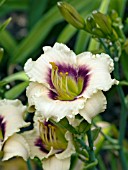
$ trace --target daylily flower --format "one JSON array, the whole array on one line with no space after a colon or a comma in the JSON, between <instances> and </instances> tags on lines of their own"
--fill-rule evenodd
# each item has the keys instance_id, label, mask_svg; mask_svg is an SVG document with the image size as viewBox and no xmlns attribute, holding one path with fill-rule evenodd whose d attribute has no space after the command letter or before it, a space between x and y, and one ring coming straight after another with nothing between
<instances>
[{"instance_id":1,"label":"daylily flower","mask_svg":"<svg viewBox=\"0 0 128 170\"><path fill-rule=\"evenodd\" d=\"M103 53L94 55L89 52L85 52L77 55L66 46L67 45L57 43L52 47L47 46L43 48L44 52L36 61L32 61L30 58L25 65L25 71L29 78L31 82L27 90L27 94L29 106L30 110L34 111L33 107L39 112L41 112L43 117L47 119L51 118L58 121L66 116L67 118L72 119L78 114L79 114L91 124L91 119L99 113L104 111L106 107L106 99L102 91L106 91L110 89L113 84L118 84L118 80L112 79L110 74L114 68L113 60L111 59L109 55Z\"/></svg>"},{"instance_id":2,"label":"daylily flower","mask_svg":"<svg viewBox=\"0 0 128 170\"><path fill-rule=\"evenodd\" d=\"M29 124L24 121L23 117L26 110L26 106L23 106L21 102L18 100L9 100L3 99L5 100L0 100L0 153L2 157L2 160L7 160L15 156L22 156L21 151L22 146L23 144L20 142L23 137L15 133L20 131L20 128L28 126ZM27 154L23 156L26 161L27 158L28 152ZM26 145L24 142L24 146L26 146Z\"/></svg>"},{"instance_id":3,"label":"daylily flower","mask_svg":"<svg viewBox=\"0 0 128 170\"><path fill-rule=\"evenodd\" d=\"M40 117L35 116L35 120L34 129L30 131L26 132L25 132L22 134L25 139L28 143L30 148L30 158L33 159L34 157L38 157L41 161L42 160L44 170L68 170L70 166L70 158L73 153L75 153L75 149L73 143L71 134L63 129L56 126L49 121L44 120Z\"/></svg>"}]
</instances>

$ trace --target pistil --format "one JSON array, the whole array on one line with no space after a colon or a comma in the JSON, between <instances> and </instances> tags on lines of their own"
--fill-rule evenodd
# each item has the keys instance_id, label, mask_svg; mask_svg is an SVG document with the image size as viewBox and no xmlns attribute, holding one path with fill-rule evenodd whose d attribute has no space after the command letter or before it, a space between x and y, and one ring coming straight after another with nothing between
<instances>
[{"instance_id":1,"label":"pistil","mask_svg":"<svg viewBox=\"0 0 128 170\"><path fill-rule=\"evenodd\" d=\"M70 101L75 99L82 91L84 82L84 78L80 77L77 77L76 81L75 78L69 74L69 72L65 71L67 72L59 72L59 68L58 67L54 62L50 62L51 66L52 64L51 78L53 85L55 89L53 89L57 94L57 95L56 99L61 100Z\"/></svg>"},{"instance_id":2,"label":"pistil","mask_svg":"<svg viewBox=\"0 0 128 170\"><path fill-rule=\"evenodd\" d=\"M42 140L42 144L46 147L44 148L50 151L50 150L52 146L55 150L59 150L60 151L66 149L67 145L67 142L64 136L65 132L65 131L58 130L53 124L52 126L49 122L46 126L44 123L39 121L39 128L40 136Z\"/></svg>"}]
</instances>

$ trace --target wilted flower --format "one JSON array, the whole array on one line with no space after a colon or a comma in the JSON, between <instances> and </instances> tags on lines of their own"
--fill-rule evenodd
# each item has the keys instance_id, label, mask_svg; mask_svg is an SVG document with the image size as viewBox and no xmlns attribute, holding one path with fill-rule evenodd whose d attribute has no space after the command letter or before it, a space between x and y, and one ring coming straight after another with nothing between
<instances>
[{"instance_id":1,"label":"wilted flower","mask_svg":"<svg viewBox=\"0 0 128 170\"><path fill-rule=\"evenodd\" d=\"M25 132L22 134L26 141L28 142L30 150L30 158L38 157L41 161L42 160L44 170L55 170L53 169L60 170L68 170L70 166L70 158L73 152L74 154L75 150L72 139L72 135L68 132L61 128L59 128L51 123L51 122L43 120L39 117L36 117L35 115L35 120L34 129L30 131L26 132Z\"/></svg>"},{"instance_id":2,"label":"wilted flower","mask_svg":"<svg viewBox=\"0 0 128 170\"><path fill-rule=\"evenodd\" d=\"M94 55L89 52L85 52L77 55L66 46L67 45L57 43L52 47L43 47L44 53L36 61L32 61L30 58L25 65L25 71L29 77L31 82L27 90L27 95L30 109L35 110L33 109L35 106L36 111L42 113L42 116L47 119L52 118L57 121L58 121L66 116L68 118L73 118L79 113L86 120L90 123L92 118L99 113L104 111L106 107L106 99L101 90L106 91L110 89L113 84L117 84L119 82L116 80L111 78L110 74L114 68L113 60L111 59L109 55L103 53L99 55L99 54Z\"/></svg>"},{"instance_id":3,"label":"wilted flower","mask_svg":"<svg viewBox=\"0 0 128 170\"><path fill-rule=\"evenodd\" d=\"M21 140L23 137L15 133L20 131L20 128L25 127L29 125L29 123L26 123L23 119L24 114L26 110L26 106L23 106L21 102L18 100L9 100L3 99L5 100L0 100L0 151L2 159L3 160L7 160L15 156L22 156L21 147L22 149L21 144L22 146ZM27 157L27 153L24 153L24 154L23 158L26 159ZM25 142L24 144L24 148L26 146Z\"/></svg>"}]
</instances>

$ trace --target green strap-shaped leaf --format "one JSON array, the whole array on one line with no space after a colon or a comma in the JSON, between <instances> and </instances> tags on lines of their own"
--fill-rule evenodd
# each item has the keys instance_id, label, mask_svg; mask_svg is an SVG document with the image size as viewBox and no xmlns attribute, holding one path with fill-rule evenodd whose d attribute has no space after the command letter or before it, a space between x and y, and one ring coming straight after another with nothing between
<instances>
[{"instance_id":1,"label":"green strap-shaped leaf","mask_svg":"<svg viewBox=\"0 0 128 170\"><path fill-rule=\"evenodd\" d=\"M87 48L88 42L90 38L90 36L86 31L85 33L82 29L81 31L79 31L76 41L75 46L75 52L78 54L86 50Z\"/></svg>"},{"instance_id":2,"label":"green strap-shaped leaf","mask_svg":"<svg viewBox=\"0 0 128 170\"><path fill-rule=\"evenodd\" d=\"M13 99L17 98L21 93L22 95L22 93L26 88L28 86L29 82L23 82L15 86L9 90L5 93L5 98L9 99Z\"/></svg>"},{"instance_id":3,"label":"green strap-shaped leaf","mask_svg":"<svg viewBox=\"0 0 128 170\"><path fill-rule=\"evenodd\" d=\"M43 41L46 37L49 32L53 26L54 25L62 18L60 14L59 16L59 10L58 12L57 7L53 7L44 17L39 20L39 21L32 30L29 34L14 51L14 54L10 61L12 63L21 62L25 62L26 60L29 56Z\"/></svg>"},{"instance_id":4,"label":"green strap-shaped leaf","mask_svg":"<svg viewBox=\"0 0 128 170\"><path fill-rule=\"evenodd\" d=\"M19 10L17 11L26 10L28 9L28 1L30 0L4 0L6 1L3 0L4 2L1 7L0 10L0 16L2 16L6 15L12 11Z\"/></svg>"},{"instance_id":5,"label":"green strap-shaped leaf","mask_svg":"<svg viewBox=\"0 0 128 170\"><path fill-rule=\"evenodd\" d=\"M8 83L9 83L16 80L28 81L28 78L24 71L20 71L22 72L15 73L7 77L6 77L1 81L4 81Z\"/></svg>"},{"instance_id":6,"label":"green strap-shaped leaf","mask_svg":"<svg viewBox=\"0 0 128 170\"><path fill-rule=\"evenodd\" d=\"M41 18L37 24L35 26L30 33L21 43L16 49L15 51L14 49L14 54L10 61L12 63L21 62L25 62L26 60L32 53L44 40L48 34L51 29L54 25L62 20L62 17L57 8L57 6L55 6L45 14L43 18ZM91 4L89 0L87 1L83 1L80 3L76 0L74 0L72 4L77 9L83 9L83 11L86 11L85 9L87 2L89 3L87 4ZM96 7L98 3L92 3L95 4ZM86 13L87 14L89 12L86 12ZM90 7L89 9L91 10Z\"/></svg>"},{"instance_id":7,"label":"green strap-shaped leaf","mask_svg":"<svg viewBox=\"0 0 128 170\"><path fill-rule=\"evenodd\" d=\"M29 14L28 19L28 26L30 30L37 22L42 16L43 13L46 8L46 6L48 2L47 0L29 0L29 4L28 8L29 6L28 12L28 16Z\"/></svg>"},{"instance_id":8,"label":"green strap-shaped leaf","mask_svg":"<svg viewBox=\"0 0 128 170\"><path fill-rule=\"evenodd\" d=\"M8 31L5 30L1 32L0 35L0 43L3 47L8 53L10 56L13 56L13 52L16 47L17 47L17 43L16 42Z\"/></svg>"},{"instance_id":9,"label":"green strap-shaped leaf","mask_svg":"<svg viewBox=\"0 0 128 170\"><path fill-rule=\"evenodd\" d=\"M11 20L11 18L8 18L4 23L0 24L0 32L4 30L10 22Z\"/></svg>"},{"instance_id":10,"label":"green strap-shaped leaf","mask_svg":"<svg viewBox=\"0 0 128 170\"><path fill-rule=\"evenodd\" d=\"M1 63L3 56L4 51L3 48L0 48L0 63Z\"/></svg>"}]
</instances>

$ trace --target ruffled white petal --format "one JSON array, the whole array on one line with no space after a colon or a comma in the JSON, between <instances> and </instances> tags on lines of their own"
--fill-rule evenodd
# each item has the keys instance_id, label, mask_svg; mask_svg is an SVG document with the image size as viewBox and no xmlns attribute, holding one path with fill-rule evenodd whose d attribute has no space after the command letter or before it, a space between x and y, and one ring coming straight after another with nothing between
<instances>
[{"instance_id":1,"label":"ruffled white petal","mask_svg":"<svg viewBox=\"0 0 128 170\"><path fill-rule=\"evenodd\" d=\"M63 160L58 159L54 156L51 157L47 159L43 160L43 169L46 170L69 170L70 166L70 158L62 159Z\"/></svg>"},{"instance_id":2,"label":"ruffled white petal","mask_svg":"<svg viewBox=\"0 0 128 170\"><path fill-rule=\"evenodd\" d=\"M66 132L65 137L66 138L68 142L68 146L67 147L62 153L58 154L55 155L57 159L65 159L69 157L71 157L72 154L75 153L75 148L73 144L73 142L72 135L68 132Z\"/></svg>"},{"instance_id":3,"label":"ruffled white petal","mask_svg":"<svg viewBox=\"0 0 128 170\"><path fill-rule=\"evenodd\" d=\"M44 54L47 56L45 57L47 62L50 63L48 62L53 62L61 64L65 64L69 65L70 64L75 65L76 63L76 54L65 45L61 43L55 43L55 46L54 44L53 48L48 46L44 47L43 46Z\"/></svg>"},{"instance_id":4,"label":"ruffled white petal","mask_svg":"<svg viewBox=\"0 0 128 170\"><path fill-rule=\"evenodd\" d=\"M77 114L78 114L80 109L83 109L85 101L84 97L83 99L82 97L76 100L72 101L66 101L54 100L52 99L48 96L49 90L42 85L43 84L35 83L31 83L28 88L27 91L28 103L29 101L29 107L33 106L34 105L37 112L41 113L43 117L47 119L52 118L56 121L58 121L65 117L66 116L70 118L72 118Z\"/></svg>"},{"instance_id":5,"label":"ruffled white petal","mask_svg":"<svg viewBox=\"0 0 128 170\"><path fill-rule=\"evenodd\" d=\"M62 160L60 159L65 159L71 157L72 154L75 153L75 148L73 144L72 135L68 132L66 132L65 137L68 142L68 146L67 147L62 153L56 154L56 150L51 146L51 150L47 153L45 153L42 149L41 151L40 147L35 145L36 141L40 138L39 129L39 121L43 120L42 119L42 117L40 117L34 116L34 129L28 132L24 132L22 135L25 139L29 145L30 149L30 158L38 157L38 158L42 160L42 159L47 158L45 159L50 159L48 158L54 155L57 157L55 158Z\"/></svg>"},{"instance_id":6,"label":"ruffled white petal","mask_svg":"<svg viewBox=\"0 0 128 170\"><path fill-rule=\"evenodd\" d=\"M29 145L30 149L30 158L33 159L34 157L38 157L39 159L43 159L47 154L41 151L39 147L37 146L35 146L35 142L38 141L36 140L40 138L39 131L39 129L35 128L33 128L35 129L27 132L24 132L22 135L25 139Z\"/></svg>"},{"instance_id":7,"label":"ruffled white petal","mask_svg":"<svg viewBox=\"0 0 128 170\"><path fill-rule=\"evenodd\" d=\"M109 55L102 53L100 56L99 54L93 55L89 52L86 52L82 53L77 56L77 60L78 66L84 66L89 69L88 76L89 74L89 81L87 87L83 93L82 94L84 97L89 98L94 92L95 94L97 90L101 90L106 91L110 89L113 84L118 84L118 81L114 79L112 79L110 74L113 70L114 69L114 65L113 61L110 57Z\"/></svg>"},{"instance_id":8,"label":"ruffled white petal","mask_svg":"<svg viewBox=\"0 0 128 170\"><path fill-rule=\"evenodd\" d=\"M80 109L80 115L83 116L84 119L88 121L88 123L91 123L92 118L96 116L98 114L102 112L106 109L106 105L107 103L106 99L104 95L101 91L98 91L98 92L94 94L88 99L87 100L85 106L81 111Z\"/></svg>"},{"instance_id":9,"label":"ruffled white petal","mask_svg":"<svg viewBox=\"0 0 128 170\"><path fill-rule=\"evenodd\" d=\"M75 68L76 62L76 56L74 52L69 49L66 45L57 43L52 47L47 47L47 46L43 48L44 52L36 61L32 61L32 59L29 59L26 63L24 68L26 73L30 79L30 81L41 83L42 83L49 88L50 88L48 81L49 73L50 68L51 70L51 66L50 62L54 62L56 64L61 64L61 65L65 64L69 65L70 64L74 66Z\"/></svg>"},{"instance_id":10,"label":"ruffled white petal","mask_svg":"<svg viewBox=\"0 0 128 170\"><path fill-rule=\"evenodd\" d=\"M26 161L29 157L30 153L29 146L25 139L19 134L14 134L13 136L9 137L7 141L5 143L3 149L4 155L2 161L4 161L16 156L21 157Z\"/></svg>"},{"instance_id":11,"label":"ruffled white petal","mask_svg":"<svg viewBox=\"0 0 128 170\"><path fill-rule=\"evenodd\" d=\"M20 130L20 128L28 126L31 123L26 123L23 118L24 116L24 114L26 110L26 106L23 106L21 102L20 101L16 99L17 100L11 100L3 99L5 100L0 100L0 114L3 118L3 122L5 122L5 134L3 142L7 140L9 136L12 136L15 132L19 132Z\"/></svg>"}]
</instances>

